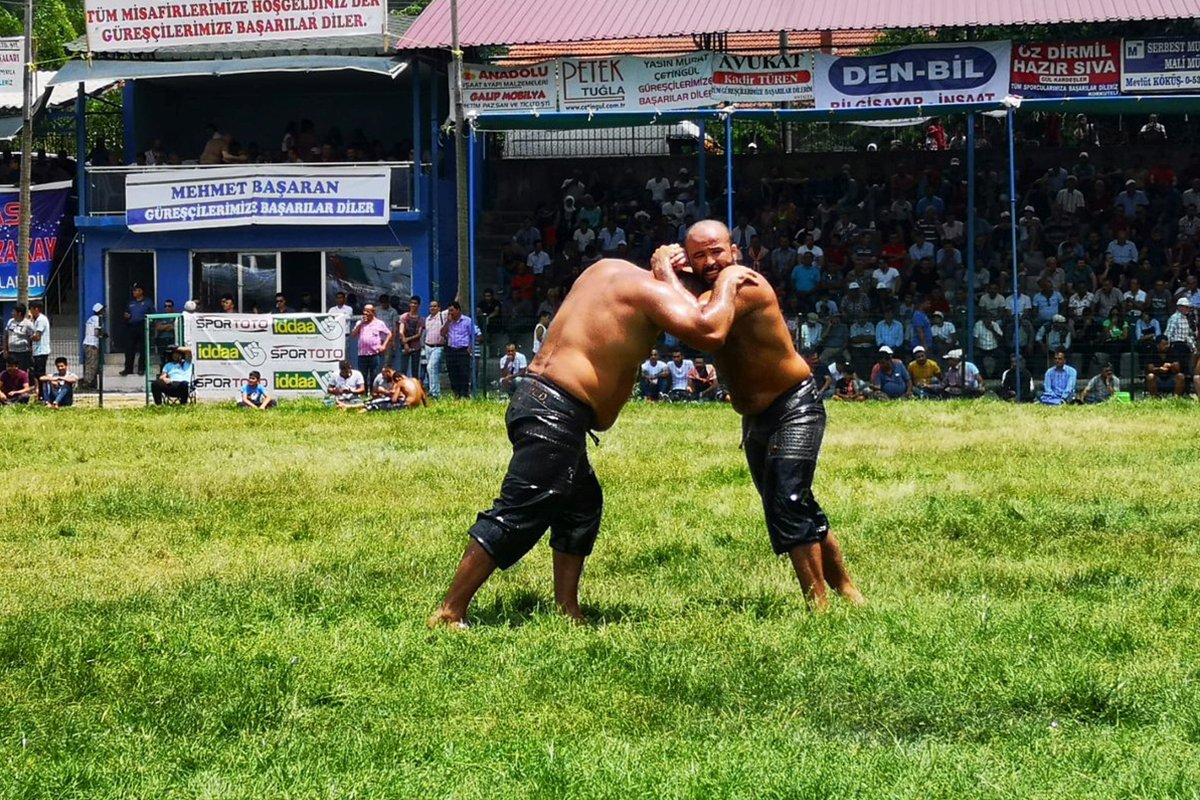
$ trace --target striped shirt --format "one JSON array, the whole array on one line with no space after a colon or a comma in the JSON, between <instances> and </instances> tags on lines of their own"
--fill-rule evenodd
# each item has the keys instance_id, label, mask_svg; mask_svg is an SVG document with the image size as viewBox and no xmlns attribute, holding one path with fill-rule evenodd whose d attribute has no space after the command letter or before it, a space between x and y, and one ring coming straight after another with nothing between
<instances>
[{"instance_id":1,"label":"striped shirt","mask_svg":"<svg viewBox=\"0 0 1200 800\"><path fill-rule=\"evenodd\" d=\"M442 333L442 327L445 321L447 312L443 311L435 315L431 314L425 319L425 336L424 343L428 346L445 346L446 340Z\"/></svg>"},{"instance_id":2,"label":"striped shirt","mask_svg":"<svg viewBox=\"0 0 1200 800\"><path fill-rule=\"evenodd\" d=\"M1194 350L1196 342L1187 317L1182 313L1177 311L1168 318L1165 335L1171 343L1181 342L1186 343L1190 350Z\"/></svg>"}]
</instances>

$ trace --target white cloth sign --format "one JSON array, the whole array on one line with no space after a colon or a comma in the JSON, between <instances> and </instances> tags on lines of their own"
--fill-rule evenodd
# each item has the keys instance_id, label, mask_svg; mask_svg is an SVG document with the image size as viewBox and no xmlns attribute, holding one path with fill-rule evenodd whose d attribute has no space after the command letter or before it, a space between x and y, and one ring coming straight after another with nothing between
<instances>
[{"instance_id":1,"label":"white cloth sign","mask_svg":"<svg viewBox=\"0 0 1200 800\"><path fill-rule=\"evenodd\" d=\"M199 398L233 400L247 380L250 370L259 371L267 391L277 397L322 396L337 374L339 361L345 358L345 331L341 316L334 314L189 314L184 316L184 339L193 349L194 388Z\"/></svg>"},{"instance_id":2,"label":"white cloth sign","mask_svg":"<svg viewBox=\"0 0 1200 800\"><path fill-rule=\"evenodd\" d=\"M147 0L85 0L86 31L89 50L96 52L132 52L199 44L224 44L234 39L260 41L378 34L382 45L386 21L386 4L381 0L203 0L196 2L166 4Z\"/></svg>"},{"instance_id":3,"label":"white cloth sign","mask_svg":"<svg viewBox=\"0 0 1200 800\"><path fill-rule=\"evenodd\" d=\"M811 54L765 55L739 55L724 53L712 53L712 101L748 103L793 102L811 103L813 99L813 60Z\"/></svg>"},{"instance_id":4,"label":"white cloth sign","mask_svg":"<svg viewBox=\"0 0 1200 800\"><path fill-rule=\"evenodd\" d=\"M560 59L561 79L559 86L560 110L565 111L608 110L627 110L648 111L711 106L712 73L710 52L700 51L685 55L659 58L609 57L594 59Z\"/></svg>"},{"instance_id":5,"label":"white cloth sign","mask_svg":"<svg viewBox=\"0 0 1200 800\"><path fill-rule=\"evenodd\" d=\"M0 92L23 92L23 74L25 62L24 54L23 37L12 37L10 38L0 38Z\"/></svg>"},{"instance_id":6,"label":"white cloth sign","mask_svg":"<svg viewBox=\"0 0 1200 800\"><path fill-rule=\"evenodd\" d=\"M389 219L390 176L386 167L340 167L326 169L267 165L197 169L156 169L128 174L126 181L126 221L130 231L145 232L257 225L386 225Z\"/></svg>"},{"instance_id":7,"label":"white cloth sign","mask_svg":"<svg viewBox=\"0 0 1200 800\"><path fill-rule=\"evenodd\" d=\"M999 101L1009 93L1011 44L1007 41L921 45L868 56L837 56L817 53L814 65L814 93L816 107L836 109L896 107Z\"/></svg>"},{"instance_id":8,"label":"white cloth sign","mask_svg":"<svg viewBox=\"0 0 1200 800\"><path fill-rule=\"evenodd\" d=\"M524 66L508 67L479 64L464 64L463 79L463 106L469 109L486 109L491 111L536 110L555 110L557 102L557 63L552 61Z\"/></svg>"}]
</instances>

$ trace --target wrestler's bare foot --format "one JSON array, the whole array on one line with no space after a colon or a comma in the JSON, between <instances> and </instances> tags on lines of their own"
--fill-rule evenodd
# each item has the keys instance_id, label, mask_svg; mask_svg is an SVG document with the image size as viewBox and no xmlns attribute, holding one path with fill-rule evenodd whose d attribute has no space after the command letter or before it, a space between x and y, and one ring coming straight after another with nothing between
<instances>
[{"instance_id":1,"label":"wrestler's bare foot","mask_svg":"<svg viewBox=\"0 0 1200 800\"><path fill-rule=\"evenodd\" d=\"M564 605L560 604L558 607L559 612L577 625L588 625L587 620L582 611L578 605Z\"/></svg>"},{"instance_id":2,"label":"wrestler's bare foot","mask_svg":"<svg viewBox=\"0 0 1200 800\"><path fill-rule=\"evenodd\" d=\"M852 583L851 585L840 587L836 587L836 591L840 594L845 601L856 607L861 607L867 604L866 598Z\"/></svg>"},{"instance_id":3,"label":"wrestler's bare foot","mask_svg":"<svg viewBox=\"0 0 1200 800\"><path fill-rule=\"evenodd\" d=\"M467 630L469 627L464 615L442 606L427 620L427 626L432 629L443 627L452 630Z\"/></svg>"}]
</instances>

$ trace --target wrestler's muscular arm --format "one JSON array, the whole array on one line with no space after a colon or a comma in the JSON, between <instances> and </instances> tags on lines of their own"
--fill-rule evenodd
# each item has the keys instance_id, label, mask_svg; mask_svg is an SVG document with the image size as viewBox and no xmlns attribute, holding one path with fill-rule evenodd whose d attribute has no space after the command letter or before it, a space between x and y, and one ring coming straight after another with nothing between
<instances>
[{"instance_id":1,"label":"wrestler's muscular arm","mask_svg":"<svg viewBox=\"0 0 1200 800\"><path fill-rule=\"evenodd\" d=\"M730 268L722 271L714 286L712 295L707 304L701 306L696 299L681 286L677 288L666 282L657 280L646 281L643 299L645 313L653 323L690 346L702 351L711 351L723 346L734 321L736 308L735 301L738 291L745 285L753 286L757 283L753 272L739 268Z\"/></svg>"}]
</instances>

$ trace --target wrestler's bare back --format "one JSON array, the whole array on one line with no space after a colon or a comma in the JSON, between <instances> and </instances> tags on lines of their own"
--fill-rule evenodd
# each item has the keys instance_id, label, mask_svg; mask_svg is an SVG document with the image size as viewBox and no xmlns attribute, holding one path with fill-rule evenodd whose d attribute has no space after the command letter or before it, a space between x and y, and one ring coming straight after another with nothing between
<instances>
[{"instance_id":1,"label":"wrestler's bare back","mask_svg":"<svg viewBox=\"0 0 1200 800\"><path fill-rule=\"evenodd\" d=\"M595 411L597 431L612 427L623 405L629 400L637 374L637 366L646 358L660 331L644 311L654 279L650 273L628 262L617 260L603 260L590 267L576 280L548 330L539 352L530 365L529 373L543 376L589 405Z\"/></svg>"}]
</instances>

